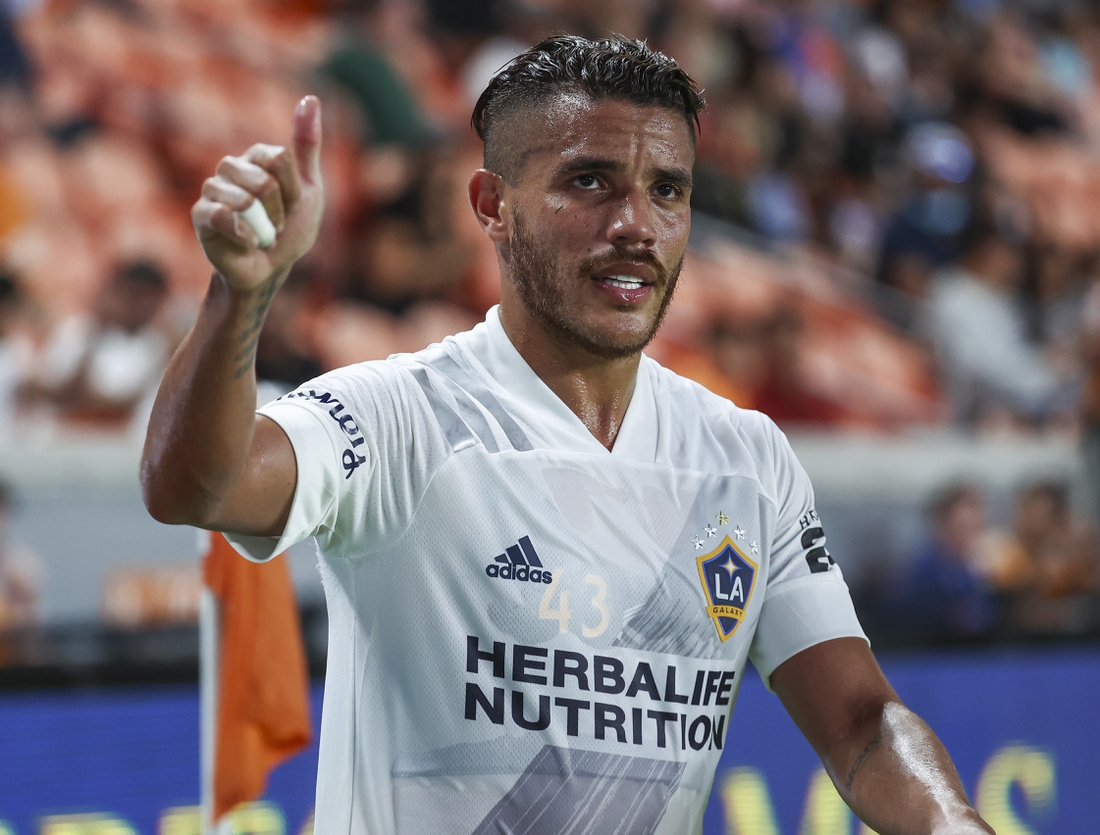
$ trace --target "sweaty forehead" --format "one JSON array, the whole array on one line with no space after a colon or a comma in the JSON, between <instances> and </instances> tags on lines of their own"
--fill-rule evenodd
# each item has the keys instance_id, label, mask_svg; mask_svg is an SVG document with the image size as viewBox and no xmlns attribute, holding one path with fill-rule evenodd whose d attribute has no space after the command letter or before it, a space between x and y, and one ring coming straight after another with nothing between
<instances>
[{"instance_id":1,"label":"sweaty forehead","mask_svg":"<svg viewBox=\"0 0 1100 835\"><path fill-rule=\"evenodd\" d=\"M642 154L665 166L672 165L690 170L694 159L692 133L682 113L657 105L641 105L617 99L592 99L581 93L568 92L557 96L540 109L517 113L511 138L518 172L534 165L541 170L555 167L577 157L596 157L628 161Z\"/></svg>"}]
</instances>

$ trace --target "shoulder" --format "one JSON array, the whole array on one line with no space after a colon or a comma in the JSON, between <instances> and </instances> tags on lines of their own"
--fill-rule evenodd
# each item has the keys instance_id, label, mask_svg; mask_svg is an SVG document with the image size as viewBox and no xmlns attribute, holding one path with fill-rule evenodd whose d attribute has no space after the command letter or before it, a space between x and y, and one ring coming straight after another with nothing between
<instances>
[{"instance_id":1,"label":"shoulder","mask_svg":"<svg viewBox=\"0 0 1100 835\"><path fill-rule=\"evenodd\" d=\"M652 375L655 383L654 387L658 397L666 398L678 411L690 413L693 417L716 429L725 427L746 437L765 437L780 431L768 416L758 411L741 407L727 398L717 394L694 380L684 377L648 358L642 359Z\"/></svg>"},{"instance_id":2,"label":"shoulder","mask_svg":"<svg viewBox=\"0 0 1100 835\"><path fill-rule=\"evenodd\" d=\"M747 460L761 465L791 455L786 437L770 417L758 411L741 407L692 380L684 377L646 357L645 364L653 377L655 394L667 412L668 425L683 436L682 442L690 447L699 446L698 453L725 462L727 466L742 470ZM697 444L690 443L690 436L694 436Z\"/></svg>"},{"instance_id":3,"label":"shoulder","mask_svg":"<svg viewBox=\"0 0 1100 835\"><path fill-rule=\"evenodd\" d=\"M360 431L376 435L385 428L397 428L422 423L420 416L425 410L421 389L405 364L392 359L355 363L329 371L303 384L296 389L261 408L260 412L274 418L279 414L303 409L311 413L325 425L345 433Z\"/></svg>"},{"instance_id":4,"label":"shoulder","mask_svg":"<svg viewBox=\"0 0 1100 835\"><path fill-rule=\"evenodd\" d=\"M405 387L407 375L401 364L392 360L377 360L345 366L329 371L305 383L276 402L291 402L296 401L325 405L344 397L355 401L385 394L387 392L397 393Z\"/></svg>"},{"instance_id":5,"label":"shoulder","mask_svg":"<svg viewBox=\"0 0 1100 835\"><path fill-rule=\"evenodd\" d=\"M304 390L305 394L291 393L297 397L307 396L310 389L335 390L366 395L388 392L395 394L405 394L420 387L418 380L420 370L433 367L448 359L463 357L463 348L470 340L472 332L464 332L416 352L394 354L385 359L367 361L340 367L327 372L300 387L299 392Z\"/></svg>"}]
</instances>

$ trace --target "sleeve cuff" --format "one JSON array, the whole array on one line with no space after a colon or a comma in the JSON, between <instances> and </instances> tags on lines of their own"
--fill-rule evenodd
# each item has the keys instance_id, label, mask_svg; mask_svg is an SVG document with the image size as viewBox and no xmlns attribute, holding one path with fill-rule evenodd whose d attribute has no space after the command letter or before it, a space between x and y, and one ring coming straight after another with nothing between
<instances>
[{"instance_id":1,"label":"sleeve cuff","mask_svg":"<svg viewBox=\"0 0 1100 835\"><path fill-rule=\"evenodd\" d=\"M258 413L272 420L284 431L291 443L295 456L297 469L295 491L287 523L280 538L225 533L227 541L244 557L255 562L264 562L285 551L292 546L317 533L329 518L336 496L336 485L330 470L326 467L336 460L336 452L324 423L309 409L292 402L281 401L264 406Z\"/></svg>"},{"instance_id":2,"label":"sleeve cuff","mask_svg":"<svg viewBox=\"0 0 1100 835\"><path fill-rule=\"evenodd\" d=\"M826 641L844 637L858 637L869 642L856 614L847 585L843 582L824 581L819 577L810 576L790 581L765 600L760 619L753 641L750 657L767 688L771 691L770 676L780 664L807 648Z\"/></svg>"}]
</instances>

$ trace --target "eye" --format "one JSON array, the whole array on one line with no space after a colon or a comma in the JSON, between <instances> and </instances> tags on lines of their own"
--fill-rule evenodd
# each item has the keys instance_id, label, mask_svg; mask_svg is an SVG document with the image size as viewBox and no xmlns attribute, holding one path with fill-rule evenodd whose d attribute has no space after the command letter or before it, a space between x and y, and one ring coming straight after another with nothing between
<instances>
[{"instance_id":1,"label":"eye","mask_svg":"<svg viewBox=\"0 0 1100 835\"><path fill-rule=\"evenodd\" d=\"M596 176L592 174L581 174L574 178L572 182L581 189L588 190L592 190L598 187L599 182Z\"/></svg>"},{"instance_id":2,"label":"eye","mask_svg":"<svg viewBox=\"0 0 1100 835\"><path fill-rule=\"evenodd\" d=\"M681 189L676 185L672 183L667 182L658 184L655 188L655 191L661 198L670 200L678 198L682 193Z\"/></svg>"}]
</instances>

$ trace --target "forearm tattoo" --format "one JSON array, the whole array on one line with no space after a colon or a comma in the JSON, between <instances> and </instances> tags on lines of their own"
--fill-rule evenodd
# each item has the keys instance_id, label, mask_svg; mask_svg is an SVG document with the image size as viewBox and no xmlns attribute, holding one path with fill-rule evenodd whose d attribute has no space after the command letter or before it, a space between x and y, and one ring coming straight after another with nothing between
<instances>
[{"instance_id":1,"label":"forearm tattoo","mask_svg":"<svg viewBox=\"0 0 1100 835\"><path fill-rule=\"evenodd\" d=\"M242 346L233 359L237 364L234 379L239 379L251 370L254 360L259 338L268 310L279 285L278 276L272 276L261 292L253 305L246 313L246 323L244 328L237 338L238 344Z\"/></svg>"},{"instance_id":2,"label":"forearm tattoo","mask_svg":"<svg viewBox=\"0 0 1100 835\"><path fill-rule=\"evenodd\" d=\"M862 768L870 754L881 744L881 733L878 733L871 739L856 759L849 772L845 784L845 788L850 790L857 774Z\"/></svg>"}]
</instances>

